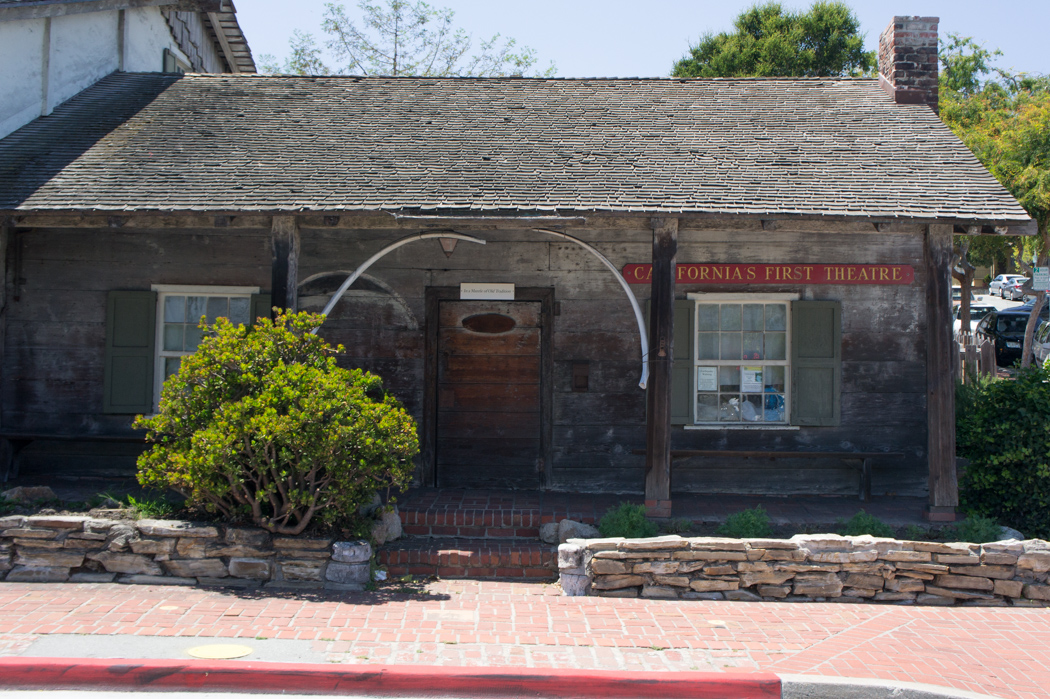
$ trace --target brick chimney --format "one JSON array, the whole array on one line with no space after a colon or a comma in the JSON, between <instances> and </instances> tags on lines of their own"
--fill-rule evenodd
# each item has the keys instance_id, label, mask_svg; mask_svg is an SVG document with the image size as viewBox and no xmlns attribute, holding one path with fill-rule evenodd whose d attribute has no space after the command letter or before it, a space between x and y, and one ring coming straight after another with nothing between
<instances>
[{"instance_id":1,"label":"brick chimney","mask_svg":"<svg viewBox=\"0 0 1050 699\"><path fill-rule=\"evenodd\" d=\"M880 84L897 104L926 104L938 114L938 17L918 17L896 16L880 36L878 63Z\"/></svg>"}]
</instances>

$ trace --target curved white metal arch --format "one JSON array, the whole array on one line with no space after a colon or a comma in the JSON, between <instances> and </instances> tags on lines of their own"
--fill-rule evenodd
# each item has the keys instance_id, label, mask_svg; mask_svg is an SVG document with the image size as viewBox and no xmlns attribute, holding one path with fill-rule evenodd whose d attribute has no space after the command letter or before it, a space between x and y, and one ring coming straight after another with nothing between
<instances>
[{"instance_id":1,"label":"curved white metal arch","mask_svg":"<svg viewBox=\"0 0 1050 699\"><path fill-rule=\"evenodd\" d=\"M370 266L390 252L404 245L414 241L438 238L453 238L483 245L487 244L485 240L469 235L448 231L436 231L413 234L400 239L380 250L358 267L339 287L323 310L322 315L327 316L335 306L346 291ZM319 328L315 328L312 333L316 334Z\"/></svg>"},{"instance_id":2,"label":"curved white metal arch","mask_svg":"<svg viewBox=\"0 0 1050 699\"><path fill-rule=\"evenodd\" d=\"M639 384L640 388L646 389L649 374L648 357L648 337L644 317L639 304L628 284L620 272L602 253L587 243L575 237L559 231L539 228L532 228L536 232L541 232L574 242L593 254L612 272L624 290L633 309L636 319L640 336L642 363L642 375Z\"/></svg>"}]
</instances>

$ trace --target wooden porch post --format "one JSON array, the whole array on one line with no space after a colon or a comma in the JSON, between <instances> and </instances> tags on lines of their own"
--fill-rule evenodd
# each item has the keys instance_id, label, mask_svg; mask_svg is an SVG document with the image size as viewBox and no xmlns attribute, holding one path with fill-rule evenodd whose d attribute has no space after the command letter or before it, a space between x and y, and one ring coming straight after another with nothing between
<instances>
[{"instance_id":1,"label":"wooden porch post","mask_svg":"<svg viewBox=\"0 0 1050 699\"><path fill-rule=\"evenodd\" d=\"M671 473L670 445L671 437L671 394L674 324L674 299L676 271L677 236L678 218L652 218L653 240L649 344L649 359L650 373L647 391L646 457L645 476L645 504L648 515L658 517L671 517L670 477Z\"/></svg>"},{"instance_id":2,"label":"wooden porch post","mask_svg":"<svg viewBox=\"0 0 1050 699\"><path fill-rule=\"evenodd\" d=\"M300 236L295 216L274 216L272 222L272 262L271 285L271 306L293 311L297 310L298 262L300 247Z\"/></svg>"},{"instance_id":3,"label":"wooden porch post","mask_svg":"<svg viewBox=\"0 0 1050 699\"><path fill-rule=\"evenodd\" d=\"M955 521L955 509L958 504L958 487L955 460L955 432L954 381L952 375L952 357L953 345L952 330L950 274L952 259L953 225L929 225L925 239L926 305L928 445L929 483L929 505L926 516L929 521Z\"/></svg>"}]
</instances>

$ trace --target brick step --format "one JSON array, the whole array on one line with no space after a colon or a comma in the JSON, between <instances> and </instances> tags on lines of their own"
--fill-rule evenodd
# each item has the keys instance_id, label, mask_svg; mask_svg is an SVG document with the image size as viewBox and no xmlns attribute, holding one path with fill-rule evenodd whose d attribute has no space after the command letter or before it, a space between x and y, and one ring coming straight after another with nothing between
<instances>
[{"instance_id":1,"label":"brick step","mask_svg":"<svg viewBox=\"0 0 1050 699\"><path fill-rule=\"evenodd\" d=\"M501 541L490 539L444 539L407 537L383 546L377 552L378 563L386 568L391 577L407 575L437 576L447 578L499 579L503 578L536 580L553 579L557 576L557 547L539 542Z\"/></svg>"},{"instance_id":2,"label":"brick step","mask_svg":"<svg viewBox=\"0 0 1050 699\"><path fill-rule=\"evenodd\" d=\"M596 520L593 516L581 515L572 516L533 509L449 509L417 508L407 505L399 511L404 533L411 536L434 537L449 537L469 539L538 539L540 525L569 518L591 524Z\"/></svg>"}]
</instances>

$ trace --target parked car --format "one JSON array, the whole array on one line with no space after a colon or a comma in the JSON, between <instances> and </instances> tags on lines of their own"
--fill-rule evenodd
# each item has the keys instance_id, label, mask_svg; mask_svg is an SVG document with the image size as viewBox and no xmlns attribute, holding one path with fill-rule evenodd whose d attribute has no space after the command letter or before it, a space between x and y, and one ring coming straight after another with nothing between
<instances>
[{"instance_id":1,"label":"parked car","mask_svg":"<svg viewBox=\"0 0 1050 699\"><path fill-rule=\"evenodd\" d=\"M1000 274L991 281L989 285L989 293L998 293L1003 283L1013 278L1023 278L1025 275L1015 274Z\"/></svg>"},{"instance_id":2,"label":"parked car","mask_svg":"<svg viewBox=\"0 0 1050 699\"><path fill-rule=\"evenodd\" d=\"M1005 309L993 310L986 314L978 324L976 333L986 337L994 342L996 355L996 363L1000 366L1009 366L1021 357L1025 330L1032 308L1031 304ZM1042 320L1050 320L1050 305L1044 305L1039 315Z\"/></svg>"},{"instance_id":3,"label":"parked car","mask_svg":"<svg viewBox=\"0 0 1050 699\"><path fill-rule=\"evenodd\" d=\"M1000 294L1001 298L1011 300L1020 300L1024 299L1026 292L1026 285L1028 285L1027 289L1030 289L1030 280L1025 277L1019 277L1007 281L1002 284L1000 288Z\"/></svg>"},{"instance_id":4,"label":"parked car","mask_svg":"<svg viewBox=\"0 0 1050 699\"><path fill-rule=\"evenodd\" d=\"M961 302L962 292L961 287L952 287L951 292L951 297L953 306L958 306ZM970 295L971 303L976 302L978 300L971 290Z\"/></svg>"},{"instance_id":5,"label":"parked car","mask_svg":"<svg viewBox=\"0 0 1050 699\"><path fill-rule=\"evenodd\" d=\"M1033 361L1041 364L1045 362L1050 353L1050 321L1040 321L1034 334L1033 339Z\"/></svg>"},{"instance_id":6,"label":"parked car","mask_svg":"<svg viewBox=\"0 0 1050 699\"><path fill-rule=\"evenodd\" d=\"M969 332L975 332L980 320L991 311L995 310L994 306L987 304L974 304L972 303L970 307L970 323ZM957 333L962 329L960 316L961 306L957 306L953 312L954 323L953 324L953 333Z\"/></svg>"}]
</instances>

